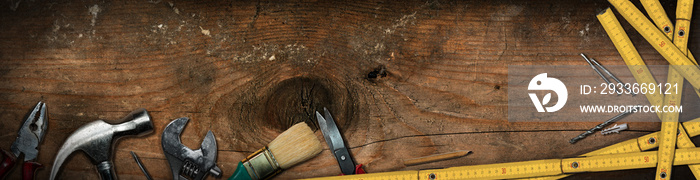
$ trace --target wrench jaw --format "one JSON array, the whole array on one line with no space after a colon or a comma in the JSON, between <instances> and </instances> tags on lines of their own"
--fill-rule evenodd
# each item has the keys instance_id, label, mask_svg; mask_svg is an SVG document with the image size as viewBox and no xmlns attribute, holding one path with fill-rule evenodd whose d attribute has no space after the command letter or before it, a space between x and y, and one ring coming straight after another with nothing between
<instances>
[{"instance_id":1,"label":"wrench jaw","mask_svg":"<svg viewBox=\"0 0 700 180\"><path fill-rule=\"evenodd\" d=\"M173 179L181 179L179 174L184 163L185 162L179 161L179 153L193 153L195 152L190 152L191 150L183 146L177 146L181 144L180 135L183 130L189 119L185 117L174 120L167 125L162 135L161 142L162 147L171 168L171 172L173 173Z\"/></svg>"},{"instance_id":2,"label":"wrench jaw","mask_svg":"<svg viewBox=\"0 0 700 180\"><path fill-rule=\"evenodd\" d=\"M219 167L215 165L218 150L217 148L216 139L213 133L214 132L208 131L208 132L203 141L201 145L201 150L204 158L203 159L204 161L199 163L203 165L205 172L206 170L210 171L208 173L217 178L221 177L222 173L222 172Z\"/></svg>"},{"instance_id":3,"label":"wrench jaw","mask_svg":"<svg viewBox=\"0 0 700 180\"><path fill-rule=\"evenodd\" d=\"M213 133L209 130L203 141L200 149L193 150L185 146L181 143L180 135L189 120L190 119L182 117L172 121L165 129L162 136L162 147L172 171L174 179L204 179L208 173L215 177L221 177L222 171L215 165L217 150L216 140Z\"/></svg>"}]
</instances>

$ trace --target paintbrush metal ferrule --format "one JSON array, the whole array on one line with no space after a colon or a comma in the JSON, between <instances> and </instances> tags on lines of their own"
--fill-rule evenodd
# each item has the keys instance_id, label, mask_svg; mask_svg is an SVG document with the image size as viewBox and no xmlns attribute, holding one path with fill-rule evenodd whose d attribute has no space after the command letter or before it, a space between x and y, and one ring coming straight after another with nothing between
<instances>
[{"instance_id":1,"label":"paintbrush metal ferrule","mask_svg":"<svg viewBox=\"0 0 700 180\"><path fill-rule=\"evenodd\" d=\"M271 152L267 146L252 154L242 161L243 165L250 176L254 180L266 179L275 175L282 171L280 166Z\"/></svg>"}]
</instances>

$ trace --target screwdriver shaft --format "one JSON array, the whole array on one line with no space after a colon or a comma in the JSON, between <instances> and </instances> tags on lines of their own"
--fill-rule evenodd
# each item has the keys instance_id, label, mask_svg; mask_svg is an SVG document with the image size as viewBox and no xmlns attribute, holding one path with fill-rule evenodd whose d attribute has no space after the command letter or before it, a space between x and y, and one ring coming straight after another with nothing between
<instances>
[{"instance_id":1,"label":"screwdriver shaft","mask_svg":"<svg viewBox=\"0 0 700 180\"><path fill-rule=\"evenodd\" d=\"M132 151L131 150L131 154L134 159L138 165L139 167L145 175L147 180L152 180L152 178L145 168L142 164L137 155Z\"/></svg>"},{"instance_id":2,"label":"screwdriver shaft","mask_svg":"<svg viewBox=\"0 0 700 180\"><path fill-rule=\"evenodd\" d=\"M582 52L581 54L580 54L597 74L607 83L610 84L612 83L606 78L605 77L596 67Z\"/></svg>"}]
</instances>

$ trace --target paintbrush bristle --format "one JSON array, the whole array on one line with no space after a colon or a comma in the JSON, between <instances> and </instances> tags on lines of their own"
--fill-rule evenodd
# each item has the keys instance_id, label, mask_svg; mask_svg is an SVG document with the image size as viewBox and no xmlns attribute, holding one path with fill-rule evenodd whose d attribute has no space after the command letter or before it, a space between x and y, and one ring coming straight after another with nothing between
<instances>
[{"instance_id":1,"label":"paintbrush bristle","mask_svg":"<svg viewBox=\"0 0 700 180\"><path fill-rule=\"evenodd\" d=\"M269 149L282 169L286 169L311 158L319 154L322 150L321 142L314 134L310 127L306 123L302 122L294 125L274 139L268 146Z\"/></svg>"}]
</instances>

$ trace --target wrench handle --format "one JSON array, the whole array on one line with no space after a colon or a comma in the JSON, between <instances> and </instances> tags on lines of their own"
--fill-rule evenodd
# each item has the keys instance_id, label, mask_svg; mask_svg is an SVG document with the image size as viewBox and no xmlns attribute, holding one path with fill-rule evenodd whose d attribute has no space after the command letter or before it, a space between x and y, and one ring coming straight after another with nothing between
<instances>
[{"instance_id":1,"label":"wrench handle","mask_svg":"<svg viewBox=\"0 0 700 180\"><path fill-rule=\"evenodd\" d=\"M44 166L36 162L25 162L23 165L22 173L23 173L22 179L25 180L34 180L34 175L37 169L41 168Z\"/></svg>"},{"instance_id":2,"label":"wrench handle","mask_svg":"<svg viewBox=\"0 0 700 180\"><path fill-rule=\"evenodd\" d=\"M116 178L116 174L113 167L111 162L109 161L104 161L96 165L98 172L100 175L102 180L115 180Z\"/></svg>"},{"instance_id":3,"label":"wrench handle","mask_svg":"<svg viewBox=\"0 0 700 180\"><path fill-rule=\"evenodd\" d=\"M12 153L5 151L7 150L2 149L1 151L0 149L0 179L4 179L3 178L12 168L16 162L16 158Z\"/></svg>"}]
</instances>

